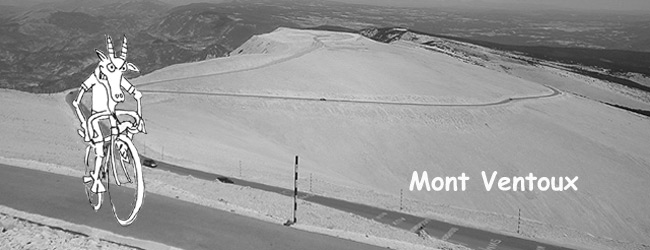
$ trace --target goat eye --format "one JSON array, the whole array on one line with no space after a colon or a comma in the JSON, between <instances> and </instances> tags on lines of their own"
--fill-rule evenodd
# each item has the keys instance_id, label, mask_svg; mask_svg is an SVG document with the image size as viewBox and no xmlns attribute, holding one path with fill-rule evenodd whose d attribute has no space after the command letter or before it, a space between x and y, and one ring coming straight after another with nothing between
<instances>
[{"instance_id":1,"label":"goat eye","mask_svg":"<svg viewBox=\"0 0 650 250\"><path fill-rule=\"evenodd\" d=\"M126 69L125 65L124 67L123 65L120 69L120 71L125 71Z\"/></svg>"},{"instance_id":2,"label":"goat eye","mask_svg":"<svg viewBox=\"0 0 650 250\"><path fill-rule=\"evenodd\" d=\"M112 64L108 64L107 66L108 70L112 72L115 71L115 66Z\"/></svg>"}]
</instances>

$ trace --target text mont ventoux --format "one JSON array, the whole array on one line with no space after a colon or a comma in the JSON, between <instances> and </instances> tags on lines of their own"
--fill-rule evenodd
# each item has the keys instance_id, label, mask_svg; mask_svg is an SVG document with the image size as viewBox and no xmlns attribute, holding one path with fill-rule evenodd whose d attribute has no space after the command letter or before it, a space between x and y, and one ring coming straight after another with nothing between
<instances>
[{"instance_id":1,"label":"text mont ventoux","mask_svg":"<svg viewBox=\"0 0 650 250\"><path fill-rule=\"evenodd\" d=\"M529 175L524 177L503 177L499 178L496 184L498 188L503 191L507 191L511 190L516 191L532 191L536 188L541 191L546 191L550 189L554 191L562 191L572 189L576 191L578 190L575 183L578 179L578 175L571 179L568 177L553 177L549 178L545 177L535 177L531 172ZM413 191L415 187L419 191L424 188L428 191L443 191L458 190L458 181L461 186L461 191L465 191L466 187L466 181L470 179L464 172L459 177L434 177L430 181L426 170L422 172L421 179L416 170L414 171L412 177L409 190ZM490 191L495 183L497 171L494 171L489 179L484 171L481 172L484 185L487 191Z\"/></svg>"}]
</instances>

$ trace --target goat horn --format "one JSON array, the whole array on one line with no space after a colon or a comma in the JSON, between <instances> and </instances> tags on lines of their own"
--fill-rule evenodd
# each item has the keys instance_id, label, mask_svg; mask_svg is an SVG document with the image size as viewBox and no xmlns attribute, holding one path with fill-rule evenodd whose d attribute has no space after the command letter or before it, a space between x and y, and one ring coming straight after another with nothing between
<instances>
[{"instance_id":1,"label":"goat horn","mask_svg":"<svg viewBox=\"0 0 650 250\"><path fill-rule=\"evenodd\" d=\"M123 37L122 48L120 56L121 59L126 60L127 52L127 39L125 35Z\"/></svg>"},{"instance_id":2,"label":"goat horn","mask_svg":"<svg viewBox=\"0 0 650 250\"><path fill-rule=\"evenodd\" d=\"M114 54L114 50L112 41L111 37L107 35L107 49L109 54L109 58L115 58Z\"/></svg>"}]
</instances>

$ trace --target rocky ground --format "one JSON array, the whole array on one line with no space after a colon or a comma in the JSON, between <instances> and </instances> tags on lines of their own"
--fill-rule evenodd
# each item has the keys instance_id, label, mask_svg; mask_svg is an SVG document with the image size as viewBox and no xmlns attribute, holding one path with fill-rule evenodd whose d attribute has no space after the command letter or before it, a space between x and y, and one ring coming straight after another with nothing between
<instances>
[{"instance_id":1,"label":"rocky ground","mask_svg":"<svg viewBox=\"0 0 650 250\"><path fill-rule=\"evenodd\" d=\"M135 249L126 246L111 242L55 227L51 227L38 223L26 220L9 215L0 213L0 249L4 250L7 249Z\"/></svg>"}]
</instances>

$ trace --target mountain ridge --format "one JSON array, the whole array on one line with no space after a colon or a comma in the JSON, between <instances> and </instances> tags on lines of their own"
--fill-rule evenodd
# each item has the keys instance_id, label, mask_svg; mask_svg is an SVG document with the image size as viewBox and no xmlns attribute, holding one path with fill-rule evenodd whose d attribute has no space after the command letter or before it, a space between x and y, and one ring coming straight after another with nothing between
<instances>
[{"instance_id":1,"label":"mountain ridge","mask_svg":"<svg viewBox=\"0 0 650 250\"><path fill-rule=\"evenodd\" d=\"M128 1L113 1L107 2L70 0L60 4L44 4L21 13L0 17L0 71L0 87L38 93L55 92L75 87L92 70L94 58L92 51L105 47L104 35L120 36L125 33L135 47L130 58L142 70L141 74L147 74L165 66L226 56L254 35L267 33L278 27L321 29L355 33L368 32L373 29L381 31L395 39L406 40L413 39L394 32L397 28L358 28L360 24L351 24L354 28L340 26L340 22L329 23L320 21L309 5L300 6L294 14L287 12L286 6L280 4L246 5L236 2L220 3L201 3L177 6L156 0ZM505 51L524 51L534 58L568 63L575 62L592 68L574 68L574 72L588 75L634 88L649 91L642 84L638 84L634 78L626 77L627 72L638 72L646 76L650 75L648 53L643 53L609 50L586 50L574 48L514 47L455 37L430 34L409 29L407 34L415 36L432 36L467 42ZM378 41L389 42L386 38L374 37ZM368 24L364 27L382 27ZM553 53L561 56L551 57Z\"/></svg>"}]
</instances>

